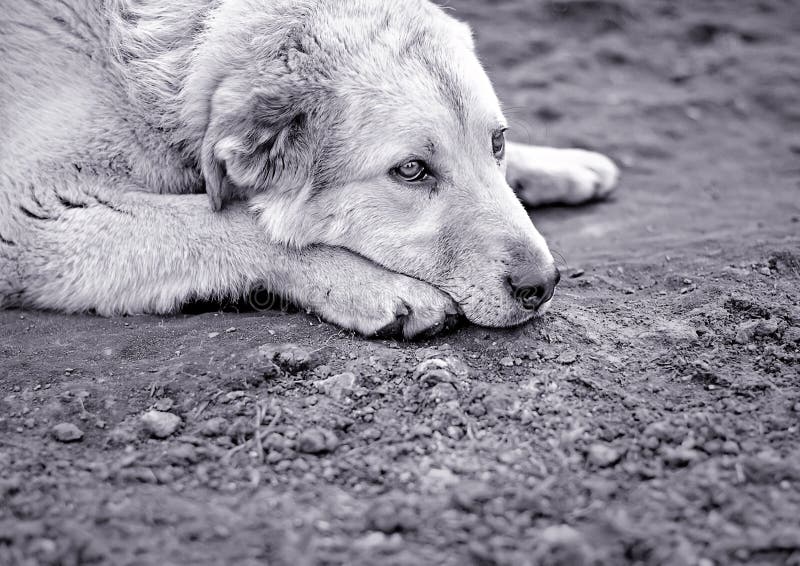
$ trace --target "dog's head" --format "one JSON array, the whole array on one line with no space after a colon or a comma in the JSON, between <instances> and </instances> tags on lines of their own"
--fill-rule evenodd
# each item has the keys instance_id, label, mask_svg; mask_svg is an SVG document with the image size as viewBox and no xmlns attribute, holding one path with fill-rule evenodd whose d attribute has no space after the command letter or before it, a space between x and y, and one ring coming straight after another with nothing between
<instances>
[{"instance_id":1,"label":"dog's head","mask_svg":"<svg viewBox=\"0 0 800 566\"><path fill-rule=\"evenodd\" d=\"M209 93L208 118L202 145L202 166L213 207L220 208L228 198L249 198L270 238L290 246L322 244L347 248L388 269L423 280L451 294L472 322L489 326L510 326L527 320L548 306L558 275L546 243L505 180L505 118L489 80L477 58L469 29L426 1L387 2L356 0L263 3L256 0L229 0L214 19L220 24L209 30L197 64L217 67L200 90Z\"/></svg>"}]
</instances>

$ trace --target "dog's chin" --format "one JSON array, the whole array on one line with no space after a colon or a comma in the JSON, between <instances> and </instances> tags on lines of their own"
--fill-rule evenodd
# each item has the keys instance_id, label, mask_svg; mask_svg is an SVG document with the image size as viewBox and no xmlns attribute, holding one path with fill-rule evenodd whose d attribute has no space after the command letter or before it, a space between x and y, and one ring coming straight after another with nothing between
<instances>
[{"instance_id":1,"label":"dog's chin","mask_svg":"<svg viewBox=\"0 0 800 566\"><path fill-rule=\"evenodd\" d=\"M459 305L468 321L479 326L494 328L508 328L517 326L542 317L550 307L552 299L535 311L525 309L510 300L501 300L494 304L486 300L471 302Z\"/></svg>"}]
</instances>

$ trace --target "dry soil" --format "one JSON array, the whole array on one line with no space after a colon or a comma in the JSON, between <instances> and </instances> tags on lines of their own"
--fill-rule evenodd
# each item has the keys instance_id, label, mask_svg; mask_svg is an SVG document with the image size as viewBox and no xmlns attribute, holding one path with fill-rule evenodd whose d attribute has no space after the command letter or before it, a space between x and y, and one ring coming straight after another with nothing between
<instances>
[{"instance_id":1,"label":"dry soil","mask_svg":"<svg viewBox=\"0 0 800 566\"><path fill-rule=\"evenodd\" d=\"M584 147L609 153L625 171L615 199L585 207L531 211L535 222L559 254L564 275L552 313L539 322L503 332L466 326L422 344L360 339L300 312L222 312L108 319L19 311L0 312L0 565L160 564L626 565L800 564L800 57L800 5L794 0L530 0L449 0L454 14L473 23L481 53L507 107L516 139L541 144Z\"/></svg>"}]
</instances>

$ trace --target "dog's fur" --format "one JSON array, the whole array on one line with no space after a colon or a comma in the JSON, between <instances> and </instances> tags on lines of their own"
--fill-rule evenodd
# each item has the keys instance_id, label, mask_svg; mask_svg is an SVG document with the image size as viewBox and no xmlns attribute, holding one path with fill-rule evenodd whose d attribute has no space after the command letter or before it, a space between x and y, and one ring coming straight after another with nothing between
<instances>
[{"instance_id":1,"label":"dog's fur","mask_svg":"<svg viewBox=\"0 0 800 566\"><path fill-rule=\"evenodd\" d=\"M472 322L492 326L511 326L533 317L510 292L507 279L516 268L542 274L553 270L553 258L509 184L526 203L577 202L605 195L615 185L617 170L608 159L593 153L507 144L507 159L494 158L491 133L506 126L497 98L476 57L469 29L426 0L319 0L0 0L0 307L19 306L110 314L172 311L190 299L233 297L259 284L340 325L369 335L397 323L406 336L438 329L448 316L462 311ZM435 179L412 186L397 179L390 171L410 159L425 159L435 171Z\"/></svg>"}]
</instances>

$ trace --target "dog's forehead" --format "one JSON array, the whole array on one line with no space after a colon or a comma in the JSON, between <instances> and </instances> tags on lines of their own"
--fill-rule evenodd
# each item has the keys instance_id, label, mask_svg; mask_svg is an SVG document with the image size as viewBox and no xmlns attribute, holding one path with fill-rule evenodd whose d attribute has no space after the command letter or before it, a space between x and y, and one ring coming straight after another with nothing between
<instances>
[{"instance_id":1,"label":"dog's forehead","mask_svg":"<svg viewBox=\"0 0 800 566\"><path fill-rule=\"evenodd\" d=\"M442 128L450 125L451 130L469 131L502 125L503 119L501 107L491 83L479 61L471 44L451 41L451 37L443 33L431 34L428 30L398 38L398 45L384 45L360 56L354 63L353 73L340 82L339 89L342 98L355 102L363 114L371 119L391 116L392 122L410 124L437 121Z\"/></svg>"},{"instance_id":2,"label":"dog's forehead","mask_svg":"<svg viewBox=\"0 0 800 566\"><path fill-rule=\"evenodd\" d=\"M436 86L451 108L463 111L468 103L480 103L485 106L497 105L493 91L477 59L472 33L468 26L449 15L445 10L426 0L405 0L401 2L380 2L360 0L334 0L319 3L313 24L316 43L323 55L321 63L328 66L333 65L336 69L327 68L334 78L338 76L344 87L367 89L371 83L388 94L408 88L409 94L415 94L427 84Z\"/></svg>"}]
</instances>

